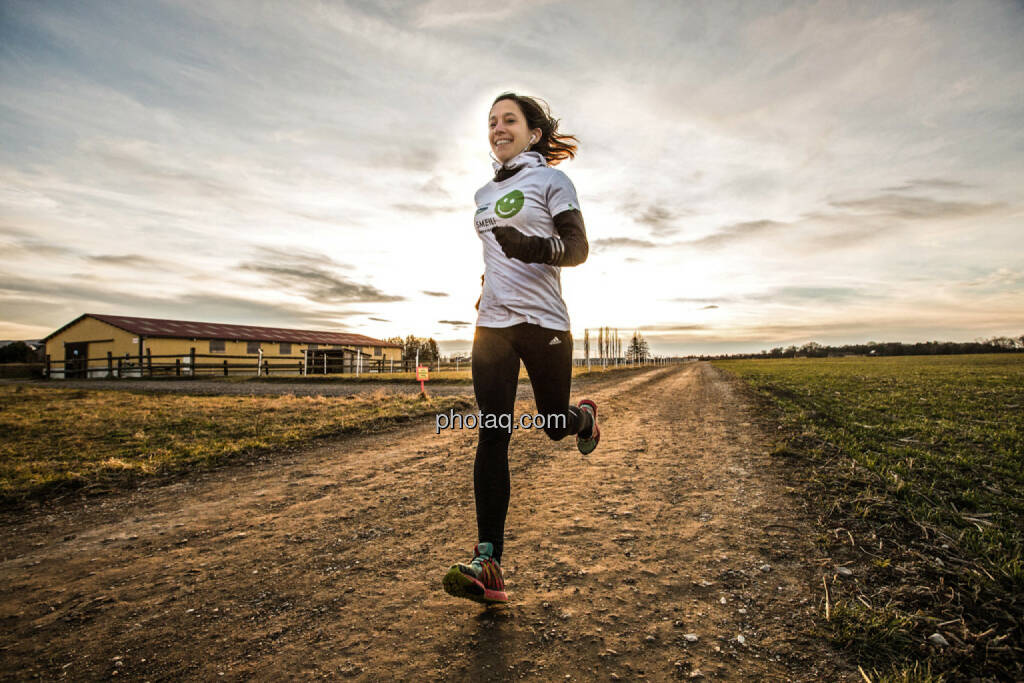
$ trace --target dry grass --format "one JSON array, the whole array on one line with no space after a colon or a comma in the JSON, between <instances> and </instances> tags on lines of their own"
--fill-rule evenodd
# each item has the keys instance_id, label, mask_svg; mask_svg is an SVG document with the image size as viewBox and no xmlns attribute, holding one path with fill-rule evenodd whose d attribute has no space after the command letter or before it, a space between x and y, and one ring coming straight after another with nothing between
<instances>
[{"instance_id":1,"label":"dry grass","mask_svg":"<svg viewBox=\"0 0 1024 683\"><path fill-rule=\"evenodd\" d=\"M241 456L296 447L316 439L348 433L377 431L393 424L472 405L467 397L437 396L427 400L379 393L353 397L239 396L203 396L33 387L15 385L0 387L0 502L10 503L80 487L102 489L138 480L143 477L210 467Z\"/></svg>"}]
</instances>

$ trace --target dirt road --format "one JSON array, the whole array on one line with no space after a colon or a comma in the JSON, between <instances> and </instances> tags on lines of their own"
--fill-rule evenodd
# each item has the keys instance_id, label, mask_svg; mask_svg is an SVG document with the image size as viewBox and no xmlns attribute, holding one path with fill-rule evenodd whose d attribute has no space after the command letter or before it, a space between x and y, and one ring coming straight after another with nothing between
<instances>
[{"instance_id":1,"label":"dirt road","mask_svg":"<svg viewBox=\"0 0 1024 683\"><path fill-rule=\"evenodd\" d=\"M766 430L738 389L707 363L691 363L589 384L602 412L602 442L597 452L583 458L570 439L553 444L540 432L516 432L511 445L513 495L504 557L511 605L489 609L445 595L439 579L452 561L467 559L476 537L471 479L475 432L453 430L435 436L432 423L405 427L383 435L348 438L286 457L226 468L168 485L4 516L0 536L0 662L4 678L129 678L138 680L349 677L370 680L600 679L857 680L847 664L809 634L821 616L821 571L809 519L772 460ZM523 401L517 409L533 413L532 402Z\"/></svg>"}]
</instances>

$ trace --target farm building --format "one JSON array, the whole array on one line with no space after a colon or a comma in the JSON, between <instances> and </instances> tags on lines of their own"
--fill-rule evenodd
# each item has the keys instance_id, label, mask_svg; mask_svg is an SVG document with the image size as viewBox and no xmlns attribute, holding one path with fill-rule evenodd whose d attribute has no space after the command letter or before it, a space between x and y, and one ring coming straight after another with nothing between
<instances>
[{"instance_id":1,"label":"farm building","mask_svg":"<svg viewBox=\"0 0 1024 683\"><path fill-rule=\"evenodd\" d=\"M95 314L86 313L45 337L48 376L53 378L116 377L162 374L192 375L203 374L261 374L265 372L300 373L324 372L383 371L385 364L401 361L401 346L363 335L343 333Z\"/></svg>"}]
</instances>

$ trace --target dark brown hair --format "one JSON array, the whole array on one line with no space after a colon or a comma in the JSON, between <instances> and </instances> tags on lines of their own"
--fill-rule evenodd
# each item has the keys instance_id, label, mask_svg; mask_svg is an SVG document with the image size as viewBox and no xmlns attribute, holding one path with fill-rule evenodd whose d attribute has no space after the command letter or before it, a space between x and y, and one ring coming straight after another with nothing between
<instances>
[{"instance_id":1,"label":"dark brown hair","mask_svg":"<svg viewBox=\"0 0 1024 683\"><path fill-rule=\"evenodd\" d=\"M530 151L535 151L544 156L548 163L553 166L564 160L575 157L579 141L574 135L558 133L559 120L552 117L547 103L540 99L521 95L511 92L507 92L498 96L491 105L503 100L512 100L517 103L524 115L529 129L539 128L542 132L541 139L530 147Z\"/></svg>"}]
</instances>

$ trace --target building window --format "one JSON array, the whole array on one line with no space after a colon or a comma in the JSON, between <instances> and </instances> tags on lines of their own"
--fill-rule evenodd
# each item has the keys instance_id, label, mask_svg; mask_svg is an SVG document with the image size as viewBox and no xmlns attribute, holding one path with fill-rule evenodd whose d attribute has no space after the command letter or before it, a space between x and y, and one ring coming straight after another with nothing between
<instances>
[{"instance_id":1,"label":"building window","mask_svg":"<svg viewBox=\"0 0 1024 683\"><path fill-rule=\"evenodd\" d=\"M258 354L260 349L261 343L257 341L248 341L247 344L247 354Z\"/></svg>"},{"instance_id":2,"label":"building window","mask_svg":"<svg viewBox=\"0 0 1024 683\"><path fill-rule=\"evenodd\" d=\"M280 343L279 354L282 355L290 355L292 352L291 347L291 343Z\"/></svg>"},{"instance_id":3,"label":"building window","mask_svg":"<svg viewBox=\"0 0 1024 683\"><path fill-rule=\"evenodd\" d=\"M226 349L225 348L225 340L209 340L209 353L224 353Z\"/></svg>"},{"instance_id":4,"label":"building window","mask_svg":"<svg viewBox=\"0 0 1024 683\"><path fill-rule=\"evenodd\" d=\"M374 356L382 356L383 352L381 347L374 347Z\"/></svg>"}]
</instances>

